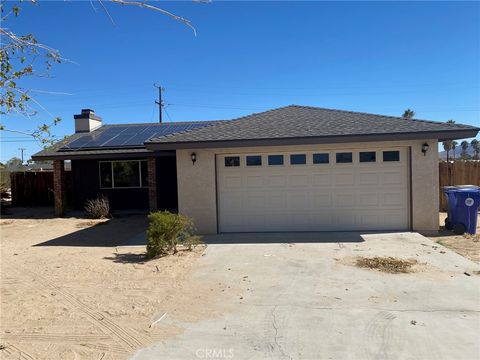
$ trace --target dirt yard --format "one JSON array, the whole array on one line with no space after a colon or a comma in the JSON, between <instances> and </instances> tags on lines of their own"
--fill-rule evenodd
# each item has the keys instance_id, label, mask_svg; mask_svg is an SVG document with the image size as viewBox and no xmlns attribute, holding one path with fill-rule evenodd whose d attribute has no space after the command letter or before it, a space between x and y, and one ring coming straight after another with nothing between
<instances>
[{"instance_id":1,"label":"dirt yard","mask_svg":"<svg viewBox=\"0 0 480 360\"><path fill-rule=\"evenodd\" d=\"M0 220L1 252L0 292L1 302L0 327L0 359L121 359L126 358L140 348L157 341L166 339L184 331L171 323L193 322L222 315L226 297L233 296L234 284L222 284L194 281L188 277L198 268L197 259L203 254L204 246L192 252L182 251L176 255L145 262L143 257L144 247L117 247L147 227L145 216L130 216L101 221L93 221L80 218L51 218L50 212L45 210L31 214L24 212L4 217ZM166 314L158 324L150 325Z\"/></svg>"},{"instance_id":2,"label":"dirt yard","mask_svg":"<svg viewBox=\"0 0 480 360\"><path fill-rule=\"evenodd\" d=\"M475 262L480 263L480 215L478 216L477 223L477 235L467 235L459 236L455 235L450 231L443 229L444 221L448 214L445 213L440 213L440 224L442 228L435 236L427 236L432 240L442 245Z\"/></svg>"}]
</instances>

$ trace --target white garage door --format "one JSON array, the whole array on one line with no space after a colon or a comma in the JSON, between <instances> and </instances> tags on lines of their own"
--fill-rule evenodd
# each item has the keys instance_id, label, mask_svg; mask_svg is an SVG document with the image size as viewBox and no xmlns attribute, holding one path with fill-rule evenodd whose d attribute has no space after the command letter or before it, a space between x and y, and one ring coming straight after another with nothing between
<instances>
[{"instance_id":1,"label":"white garage door","mask_svg":"<svg viewBox=\"0 0 480 360\"><path fill-rule=\"evenodd\" d=\"M409 228L408 154L406 147L392 149L348 150L284 153L282 152L217 155L217 180L219 227L219 232L296 231L367 230L405 230Z\"/></svg>"}]
</instances>

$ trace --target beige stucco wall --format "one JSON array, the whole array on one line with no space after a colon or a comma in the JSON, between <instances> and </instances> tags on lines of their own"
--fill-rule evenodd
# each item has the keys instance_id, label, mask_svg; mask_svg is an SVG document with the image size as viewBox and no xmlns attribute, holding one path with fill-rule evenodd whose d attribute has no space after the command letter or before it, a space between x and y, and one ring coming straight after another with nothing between
<instances>
[{"instance_id":1,"label":"beige stucco wall","mask_svg":"<svg viewBox=\"0 0 480 360\"><path fill-rule=\"evenodd\" d=\"M333 150L345 148L358 149L400 147L411 147L412 151L412 229L416 231L430 231L437 230L439 226L438 207L438 157L437 140L420 140L416 141L400 141L355 143L270 147L250 147L207 149L195 149L177 150L177 168L179 212L193 218L199 232L203 234L217 233L217 225L215 159L215 154L239 154L244 153L292 151ZM425 157L421 151L422 144L426 142L431 146ZM191 159L191 152L196 152L197 162L193 165Z\"/></svg>"}]
</instances>

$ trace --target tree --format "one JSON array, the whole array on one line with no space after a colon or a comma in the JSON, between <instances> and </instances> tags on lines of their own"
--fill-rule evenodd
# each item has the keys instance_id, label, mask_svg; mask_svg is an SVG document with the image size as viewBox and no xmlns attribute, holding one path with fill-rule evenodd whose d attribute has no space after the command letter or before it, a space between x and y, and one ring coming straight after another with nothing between
<instances>
[{"instance_id":1,"label":"tree","mask_svg":"<svg viewBox=\"0 0 480 360\"><path fill-rule=\"evenodd\" d=\"M474 154L474 160L479 160L480 146L479 141L477 139L473 139L470 144L472 147Z\"/></svg>"},{"instance_id":2,"label":"tree","mask_svg":"<svg viewBox=\"0 0 480 360\"><path fill-rule=\"evenodd\" d=\"M405 110L402 116L403 118L407 119L411 119L415 116L415 112L409 108Z\"/></svg>"},{"instance_id":3,"label":"tree","mask_svg":"<svg viewBox=\"0 0 480 360\"><path fill-rule=\"evenodd\" d=\"M37 114L39 108L46 112L50 117L49 121L45 121L32 132L25 132L12 129L5 129L4 125L0 124L0 130L9 131L31 136L44 145L49 145L56 141L51 133L51 127L57 124L61 119L48 112L32 95L31 89L21 86L23 80L32 76L47 77L53 65L69 60L63 58L59 51L37 41L36 36L32 34L19 35L9 30L7 22L12 16L18 17L20 13L20 4L24 1L20 0L16 2L10 2L4 1L0 2L0 115L19 114L29 118ZM107 2L127 6L135 6L158 12L184 24L193 30L195 36L196 31L190 20L172 13L158 6L149 4L145 1L111 0L98 0L97 2L110 20L115 23L105 4ZM30 4L38 5L36 0L28 0ZM89 2L96 11L94 1ZM209 2L208 0L198 2Z\"/></svg>"},{"instance_id":4,"label":"tree","mask_svg":"<svg viewBox=\"0 0 480 360\"><path fill-rule=\"evenodd\" d=\"M447 163L449 160L449 153L452 149L452 142L453 141L450 140L442 142L443 147L446 152L446 157Z\"/></svg>"},{"instance_id":5,"label":"tree","mask_svg":"<svg viewBox=\"0 0 480 360\"><path fill-rule=\"evenodd\" d=\"M449 153L452 149L452 140L447 140L443 142L442 143L443 147L447 154L447 163L449 160ZM455 124L455 121L451 119L446 122L448 124Z\"/></svg>"},{"instance_id":6,"label":"tree","mask_svg":"<svg viewBox=\"0 0 480 360\"><path fill-rule=\"evenodd\" d=\"M460 158L463 160L467 160L471 157L470 156L468 153L469 143L465 140L461 142L461 149L462 149L460 154Z\"/></svg>"},{"instance_id":7,"label":"tree","mask_svg":"<svg viewBox=\"0 0 480 360\"><path fill-rule=\"evenodd\" d=\"M23 164L21 159L17 157L14 157L12 158L6 162L5 167L6 170L10 172L18 171L22 171L26 168L25 167Z\"/></svg>"},{"instance_id":8,"label":"tree","mask_svg":"<svg viewBox=\"0 0 480 360\"><path fill-rule=\"evenodd\" d=\"M456 149L458 145L458 142L456 141L452 141L451 145L453 153L453 161L455 161L456 153Z\"/></svg>"}]
</instances>

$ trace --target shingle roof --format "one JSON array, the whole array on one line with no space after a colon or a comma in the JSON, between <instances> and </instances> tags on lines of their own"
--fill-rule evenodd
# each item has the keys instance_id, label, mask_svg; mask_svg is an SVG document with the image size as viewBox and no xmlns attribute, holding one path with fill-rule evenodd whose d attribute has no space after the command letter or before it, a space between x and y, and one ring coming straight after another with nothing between
<instances>
[{"instance_id":1,"label":"shingle roof","mask_svg":"<svg viewBox=\"0 0 480 360\"><path fill-rule=\"evenodd\" d=\"M60 158L111 156L142 156L158 149L172 150L192 144L220 144L226 146L253 144L257 146L265 145L267 141L283 141L284 145L293 138L297 143L306 142L317 143L321 141L334 141L340 138L348 140L361 138L365 141L400 139L419 139L436 138L440 140L474 137L480 129L469 125L454 124L381 115L304 106L292 105L230 120L200 122L207 126L196 128L178 126L177 131L166 131L167 135L155 137L138 146L109 146L107 141L105 146L71 149L69 145L83 136L95 137L114 127L145 127L190 124L195 122L127 124L105 125L89 134L75 134L32 156L36 160Z\"/></svg>"},{"instance_id":2,"label":"shingle roof","mask_svg":"<svg viewBox=\"0 0 480 360\"><path fill-rule=\"evenodd\" d=\"M472 126L437 122L422 120L414 120L397 117L303 106L291 105L280 108L250 115L212 126L150 139L146 144L172 143L190 143L247 140L276 139L308 138L342 136L422 133L463 131L478 131L479 129Z\"/></svg>"}]
</instances>

